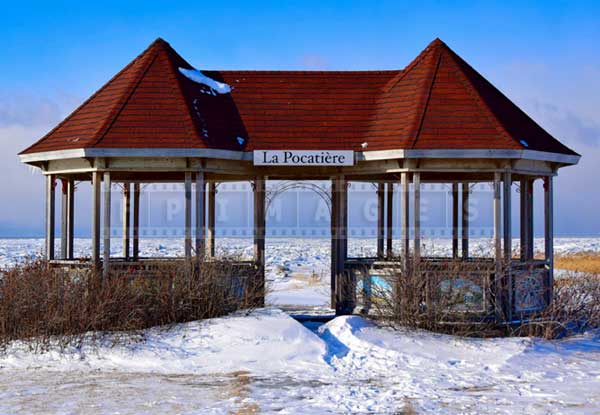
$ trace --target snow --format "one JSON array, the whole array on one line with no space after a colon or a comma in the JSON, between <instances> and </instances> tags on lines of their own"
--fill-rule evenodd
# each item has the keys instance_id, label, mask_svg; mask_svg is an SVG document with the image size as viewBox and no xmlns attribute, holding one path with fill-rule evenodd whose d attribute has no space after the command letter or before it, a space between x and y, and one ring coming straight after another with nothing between
<instances>
[{"instance_id":1,"label":"snow","mask_svg":"<svg viewBox=\"0 0 600 415\"><path fill-rule=\"evenodd\" d=\"M205 75L201 71L194 69L188 69L180 67L179 70L181 73L189 79L197 83L205 85L211 88L215 92L219 94L225 94L230 93L232 88L227 84L215 80Z\"/></svg>"},{"instance_id":2,"label":"snow","mask_svg":"<svg viewBox=\"0 0 600 415\"><path fill-rule=\"evenodd\" d=\"M244 314L179 325L169 330L155 328L145 331L146 340L125 345L92 347L36 354L30 352L21 344L12 345L0 359L0 412L54 413L85 413L92 410L107 413L229 413L233 411L275 413L394 413L410 407L418 412L439 413L591 413L600 409L600 331L561 341L549 341L525 338L465 339L419 331L400 332L380 327L360 317L338 317L313 332L277 309L267 308Z\"/></svg>"},{"instance_id":3,"label":"snow","mask_svg":"<svg viewBox=\"0 0 600 415\"><path fill-rule=\"evenodd\" d=\"M358 316L338 317L325 324L312 322L304 326L279 309L291 306L320 306L319 310L326 313L329 299L329 239L281 239L269 238L266 249L268 287L267 308L204 321L147 330L129 343L113 346L109 340L95 348L86 343L80 348L54 349L42 354L31 353L24 343L13 343L0 358L0 413L118 413L123 414L146 413L259 413L398 413L407 412L449 414L505 413L509 414L600 413L600 331L592 331L576 337L555 341L527 338L468 339L419 331L396 331L378 326ZM0 239L0 268L40 255L43 239ZM142 239L141 244L142 256L170 256L183 254L183 242L178 239ZM600 238L558 238L555 242L556 253L600 252ZM252 240L219 238L216 251L248 257L252 254ZM376 240L350 239L349 246L350 255L373 255ZM451 250L450 240L427 240L426 248L431 255L448 254ZM77 256L89 255L89 240L77 239L74 246ZM486 251L490 240L472 240L473 250ZM121 241L114 239L110 250L118 255ZM543 240L535 240L536 251L543 250Z\"/></svg>"}]
</instances>

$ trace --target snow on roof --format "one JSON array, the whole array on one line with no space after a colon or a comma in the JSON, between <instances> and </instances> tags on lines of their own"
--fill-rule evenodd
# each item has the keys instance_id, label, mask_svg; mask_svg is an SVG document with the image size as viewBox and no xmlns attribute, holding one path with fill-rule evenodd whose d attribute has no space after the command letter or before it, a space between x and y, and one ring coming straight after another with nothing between
<instances>
[{"instance_id":1,"label":"snow on roof","mask_svg":"<svg viewBox=\"0 0 600 415\"><path fill-rule=\"evenodd\" d=\"M217 93L221 94L225 94L230 93L232 88L226 83L219 82L205 75L200 71L196 69L188 69L180 67L179 70L182 74L192 81L205 85L209 87Z\"/></svg>"}]
</instances>

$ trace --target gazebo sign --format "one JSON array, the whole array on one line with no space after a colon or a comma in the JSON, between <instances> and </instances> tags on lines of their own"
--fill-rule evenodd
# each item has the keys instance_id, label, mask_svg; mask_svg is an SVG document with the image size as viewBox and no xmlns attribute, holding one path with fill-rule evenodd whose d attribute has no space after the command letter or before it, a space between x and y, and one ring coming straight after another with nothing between
<instances>
[{"instance_id":1,"label":"gazebo sign","mask_svg":"<svg viewBox=\"0 0 600 415\"><path fill-rule=\"evenodd\" d=\"M325 150L254 150L253 156L254 158L254 165L261 166L341 166L354 166L354 152L351 150L335 150L331 151Z\"/></svg>"}]
</instances>

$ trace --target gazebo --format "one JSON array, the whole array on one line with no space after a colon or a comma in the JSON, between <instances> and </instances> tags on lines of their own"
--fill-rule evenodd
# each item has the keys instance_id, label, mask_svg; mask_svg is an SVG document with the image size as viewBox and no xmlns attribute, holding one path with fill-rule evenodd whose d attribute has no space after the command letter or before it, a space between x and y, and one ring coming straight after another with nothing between
<instances>
[{"instance_id":1,"label":"gazebo","mask_svg":"<svg viewBox=\"0 0 600 415\"><path fill-rule=\"evenodd\" d=\"M107 274L111 268L148 266L153 260L139 256L139 204L141 183L158 182L185 183L185 257L177 260L200 264L214 257L216 183L248 180L253 184L254 216L254 260L243 266L254 267L264 279L265 253L266 180L331 180L331 278L332 304L338 314L351 313L356 305L355 293L343 286L354 283L357 269L383 269L399 262L404 266L441 259L421 256L420 195L422 182L448 183L452 187L453 249L451 261L464 264L466 278L493 294L479 299L478 310L501 320L513 320L545 307L551 300L553 281L553 179L559 168L576 164L581 157L549 134L439 39L434 40L404 70L364 71L197 71L164 40L159 38L43 138L19 154L21 161L41 169L46 178L46 255L51 264L97 267ZM347 245L348 207L347 190L349 182L375 182L378 190L378 246L376 258L349 258ZM493 258L475 259L469 253L469 187L478 182L493 183ZM92 181L91 259L73 258L74 192L76 181ZM111 182L123 185L123 254L118 259L110 256ZM545 257L533 258L533 185L536 180L544 181ZM513 257L511 226L511 185L520 184L520 255ZM400 183L401 234L399 251L392 253L393 183ZM62 188L60 251L55 251L55 189L58 181ZM472 264L484 260L493 265L490 272L476 271Z\"/></svg>"}]
</instances>

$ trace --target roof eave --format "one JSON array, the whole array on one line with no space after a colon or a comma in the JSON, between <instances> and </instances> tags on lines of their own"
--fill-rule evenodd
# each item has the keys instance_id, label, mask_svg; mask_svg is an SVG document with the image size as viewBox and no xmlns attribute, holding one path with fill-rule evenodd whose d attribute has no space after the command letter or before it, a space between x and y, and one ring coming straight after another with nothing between
<instances>
[{"instance_id":1,"label":"roof eave","mask_svg":"<svg viewBox=\"0 0 600 415\"><path fill-rule=\"evenodd\" d=\"M523 149L465 149L393 149L389 150L358 151L354 153L357 161L371 161L397 159L412 159L419 158L442 159L523 159L552 162L567 165L576 165L581 157L580 155L565 154ZM174 157L193 157L251 161L253 157L251 151L240 151L204 148L82 148L21 154L19 156L21 162L26 163L66 159L105 157L128 157L151 158Z\"/></svg>"}]
</instances>

